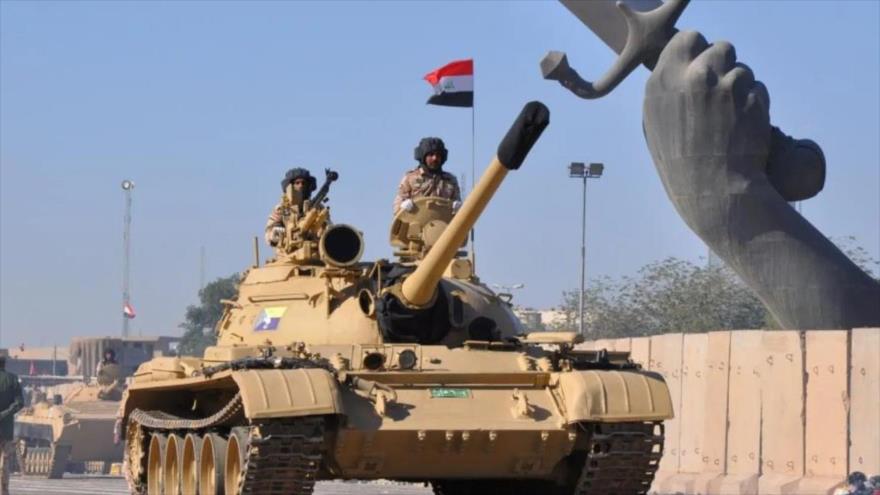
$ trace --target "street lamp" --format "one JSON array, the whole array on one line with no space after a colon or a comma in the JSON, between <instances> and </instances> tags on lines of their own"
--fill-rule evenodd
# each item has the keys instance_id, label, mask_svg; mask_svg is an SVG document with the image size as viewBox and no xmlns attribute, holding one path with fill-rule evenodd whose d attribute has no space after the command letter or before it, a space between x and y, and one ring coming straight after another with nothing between
<instances>
[{"instance_id":1,"label":"street lamp","mask_svg":"<svg viewBox=\"0 0 880 495\"><path fill-rule=\"evenodd\" d=\"M129 336L130 317L127 312L130 307L130 239L131 217L132 193L135 186L133 181L127 179L122 181L121 186L124 192L125 196L124 232L123 237L124 248L123 269L123 316L122 337L125 338Z\"/></svg>"},{"instance_id":2,"label":"street lamp","mask_svg":"<svg viewBox=\"0 0 880 495\"><path fill-rule=\"evenodd\" d=\"M588 165L582 162L573 162L568 166L569 172L569 177L574 178L581 179L583 183L582 216L582 233L581 256L581 280L579 298L579 334L584 336L584 314L585 268L585 249L586 215L586 193L587 179L597 179L601 177L604 169L604 164L600 163L591 163Z\"/></svg>"}]
</instances>

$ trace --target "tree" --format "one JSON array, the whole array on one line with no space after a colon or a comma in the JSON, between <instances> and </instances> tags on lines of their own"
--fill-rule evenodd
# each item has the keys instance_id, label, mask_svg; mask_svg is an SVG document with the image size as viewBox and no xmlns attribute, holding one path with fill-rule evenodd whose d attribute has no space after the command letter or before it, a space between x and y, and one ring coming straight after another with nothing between
<instances>
[{"instance_id":1,"label":"tree","mask_svg":"<svg viewBox=\"0 0 880 495\"><path fill-rule=\"evenodd\" d=\"M184 331L179 347L180 355L190 355L201 356L206 347L216 344L216 337L213 330L223 314L224 306L220 301L224 299L235 299L238 291L239 275L234 274L225 278L221 277L209 283L199 291L200 306L191 305L187 307L184 322L179 325Z\"/></svg>"},{"instance_id":2,"label":"tree","mask_svg":"<svg viewBox=\"0 0 880 495\"><path fill-rule=\"evenodd\" d=\"M592 338L610 338L649 335L667 332L700 332L710 330L764 328L771 317L761 303L730 269L723 266L702 267L673 257L644 266L635 277L624 277L618 281L607 277L592 281L585 293L585 329ZM578 290L563 292L563 312L572 315L570 329L577 325Z\"/></svg>"},{"instance_id":3,"label":"tree","mask_svg":"<svg viewBox=\"0 0 880 495\"><path fill-rule=\"evenodd\" d=\"M831 241L849 258L860 268L871 277L876 279L880 279L880 261L872 257L862 246L857 244L857 240L854 236L832 237Z\"/></svg>"}]
</instances>

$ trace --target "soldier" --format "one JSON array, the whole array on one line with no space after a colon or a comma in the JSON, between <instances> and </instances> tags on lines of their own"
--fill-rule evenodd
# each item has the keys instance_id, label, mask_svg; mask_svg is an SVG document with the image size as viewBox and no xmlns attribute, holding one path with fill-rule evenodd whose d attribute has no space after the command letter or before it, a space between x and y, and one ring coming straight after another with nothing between
<instances>
[{"instance_id":1,"label":"soldier","mask_svg":"<svg viewBox=\"0 0 880 495\"><path fill-rule=\"evenodd\" d=\"M118 364L115 351L112 349L105 349L102 361L98 365L96 371L99 375L105 366L112 364Z\"/></svg>"},{"instance_id":2,"label":"soldier","mask_svg":"<svg viewBox=\"0 0 880 495\"><path fill-rule=\"evenodd\" d=\"M24 403L21 387L17 376L5 370L6 354L0 354L0 495L5 495L9 493L8 487L9 481L9 463L14 452L14 415L22 408Z\"/></svg>"},{"instance_id":3,"label":"soldier","mask_svg":"<svg viewBox=\"0 0 880 495\"><path fill-rule=\"evenodd\" d=\"M414 151L414 158L420 163L417 168L407 171L401 181L393 205L394 213L397 214L400 210L407 211L412 211L414 207L413 199L428 196L439 197L453 201L453 209L457 210L461 203L460 189L454 175L442 170L443 165L447 159L448 153L443 141L436 137L424 137Z\"/></svg>"},{"instance_id":4,"label":"soldier","mask_svg":"<svg viewBox=\"0 0 880 495\"><path fill-rule=\"evenodd\" d=\"M316 190L317 186L316 179L312 176L308 170L301 168L293 168L288 171L281 182L282 191L286 193L288 185L292 184L295 194L298 193L301 201L295 207L299 209L298 213L302 215L302 202L310 198L311 194ZM285 227L283 219L284 214L281 201L273 209L268 218L265 230L265 238L267 243L272 247L276 247L285 234Z\"/></svg>"}]
</instances>

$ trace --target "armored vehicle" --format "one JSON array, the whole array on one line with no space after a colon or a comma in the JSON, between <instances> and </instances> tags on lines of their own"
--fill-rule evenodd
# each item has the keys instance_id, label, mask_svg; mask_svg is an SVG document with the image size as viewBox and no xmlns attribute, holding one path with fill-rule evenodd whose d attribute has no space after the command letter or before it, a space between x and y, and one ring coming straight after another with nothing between
<instances>
[{"instance_id":1,"label":"armored vehicle","mask_svg":"<svg viewBox=\"0 0 880 495\"><path fill-rule=\"evenodd\" d=\"M48 397L42 394L34 399L31 405L16 415L14 428L18 466L22 474L61 478L64 472L108 472L111 464L122 460L122 444L114 441L114 430L123 387L121 370L117 364L109 364L102 367L94 383L83 383L70 392L62 401L60 396Z\"/></svg>"},{"instance_id":2,"label":"armored vehicle","mask_svg":"<svg viewBox=\"0 0 880 495\"><path fill-rule=\"evenodd\" d=\"M218 342L200 357L158 358L139 367L120 411L125 438L126 473L133 494L310 494L317 479L388 479L431 483L438 494L495 493L646 494L662 452L662 421L673 415L668 391L661 377L641 371L622 354L573 350L577 339L574 333L524 334L508 303L481 283L461 249L466 236L508 172L517 169L549 121L549 111L537 101L527 105L502 141L489 168L456 213L449 201L437 198L416 198L414 211L396 214L390 236L398 261L361 262L362 235L350 225L329 223L324 199L334 172L312 201L305 202L289 187L282 202L286 233L275 258L244 273L236 300L223 301L227 309L217 326Z\"/></svg>"}]
</instances>

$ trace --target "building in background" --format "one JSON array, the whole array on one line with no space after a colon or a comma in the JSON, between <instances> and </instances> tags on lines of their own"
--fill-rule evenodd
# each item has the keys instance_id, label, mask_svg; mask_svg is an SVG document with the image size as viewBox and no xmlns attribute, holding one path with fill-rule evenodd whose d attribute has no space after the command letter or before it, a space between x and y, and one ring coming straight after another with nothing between
<instances>
[{"instance_id":1,"label":"building in background","mask_svg":"<svg viewBox=\"0 0 880 495\"><path fill-rule=\"evenodd\" d=\"M33 347L19 346L8 349L6 369L22 377L36 375L63 376L68 375L68 348L64 346L46 347Z\"/></svg>"},{"instance_id":2,"label":"building in background","mask_svg":"<svg viewBox=\"0 0 880 495\"><path fill-rule=\"evenodd\" d=\"M515 307L513 311L529 332L556 330L554 331L560 331L565 330L574 331L577 325L576 321L572 323L569 316L563 311L552 308L550 309L536 309L528 307Z\"/></svg>"},{"instance_id":3,"label":"building in background","mask_svg":"<svg viewBox=\"0 0 880 495\"><path fill-rule=\"evenodd\" d=\"M176 355L180 337L157 336L159 337L130 337L126 338L112 337L94 337L74 338L70 345L68 359L68 368L71 374L91 377L96 375L97 366L107 349L111 349L115 352L117 361L121 368L124 376L132 375L139 365L155 357Z\"/></svg>"}]
</instances>

